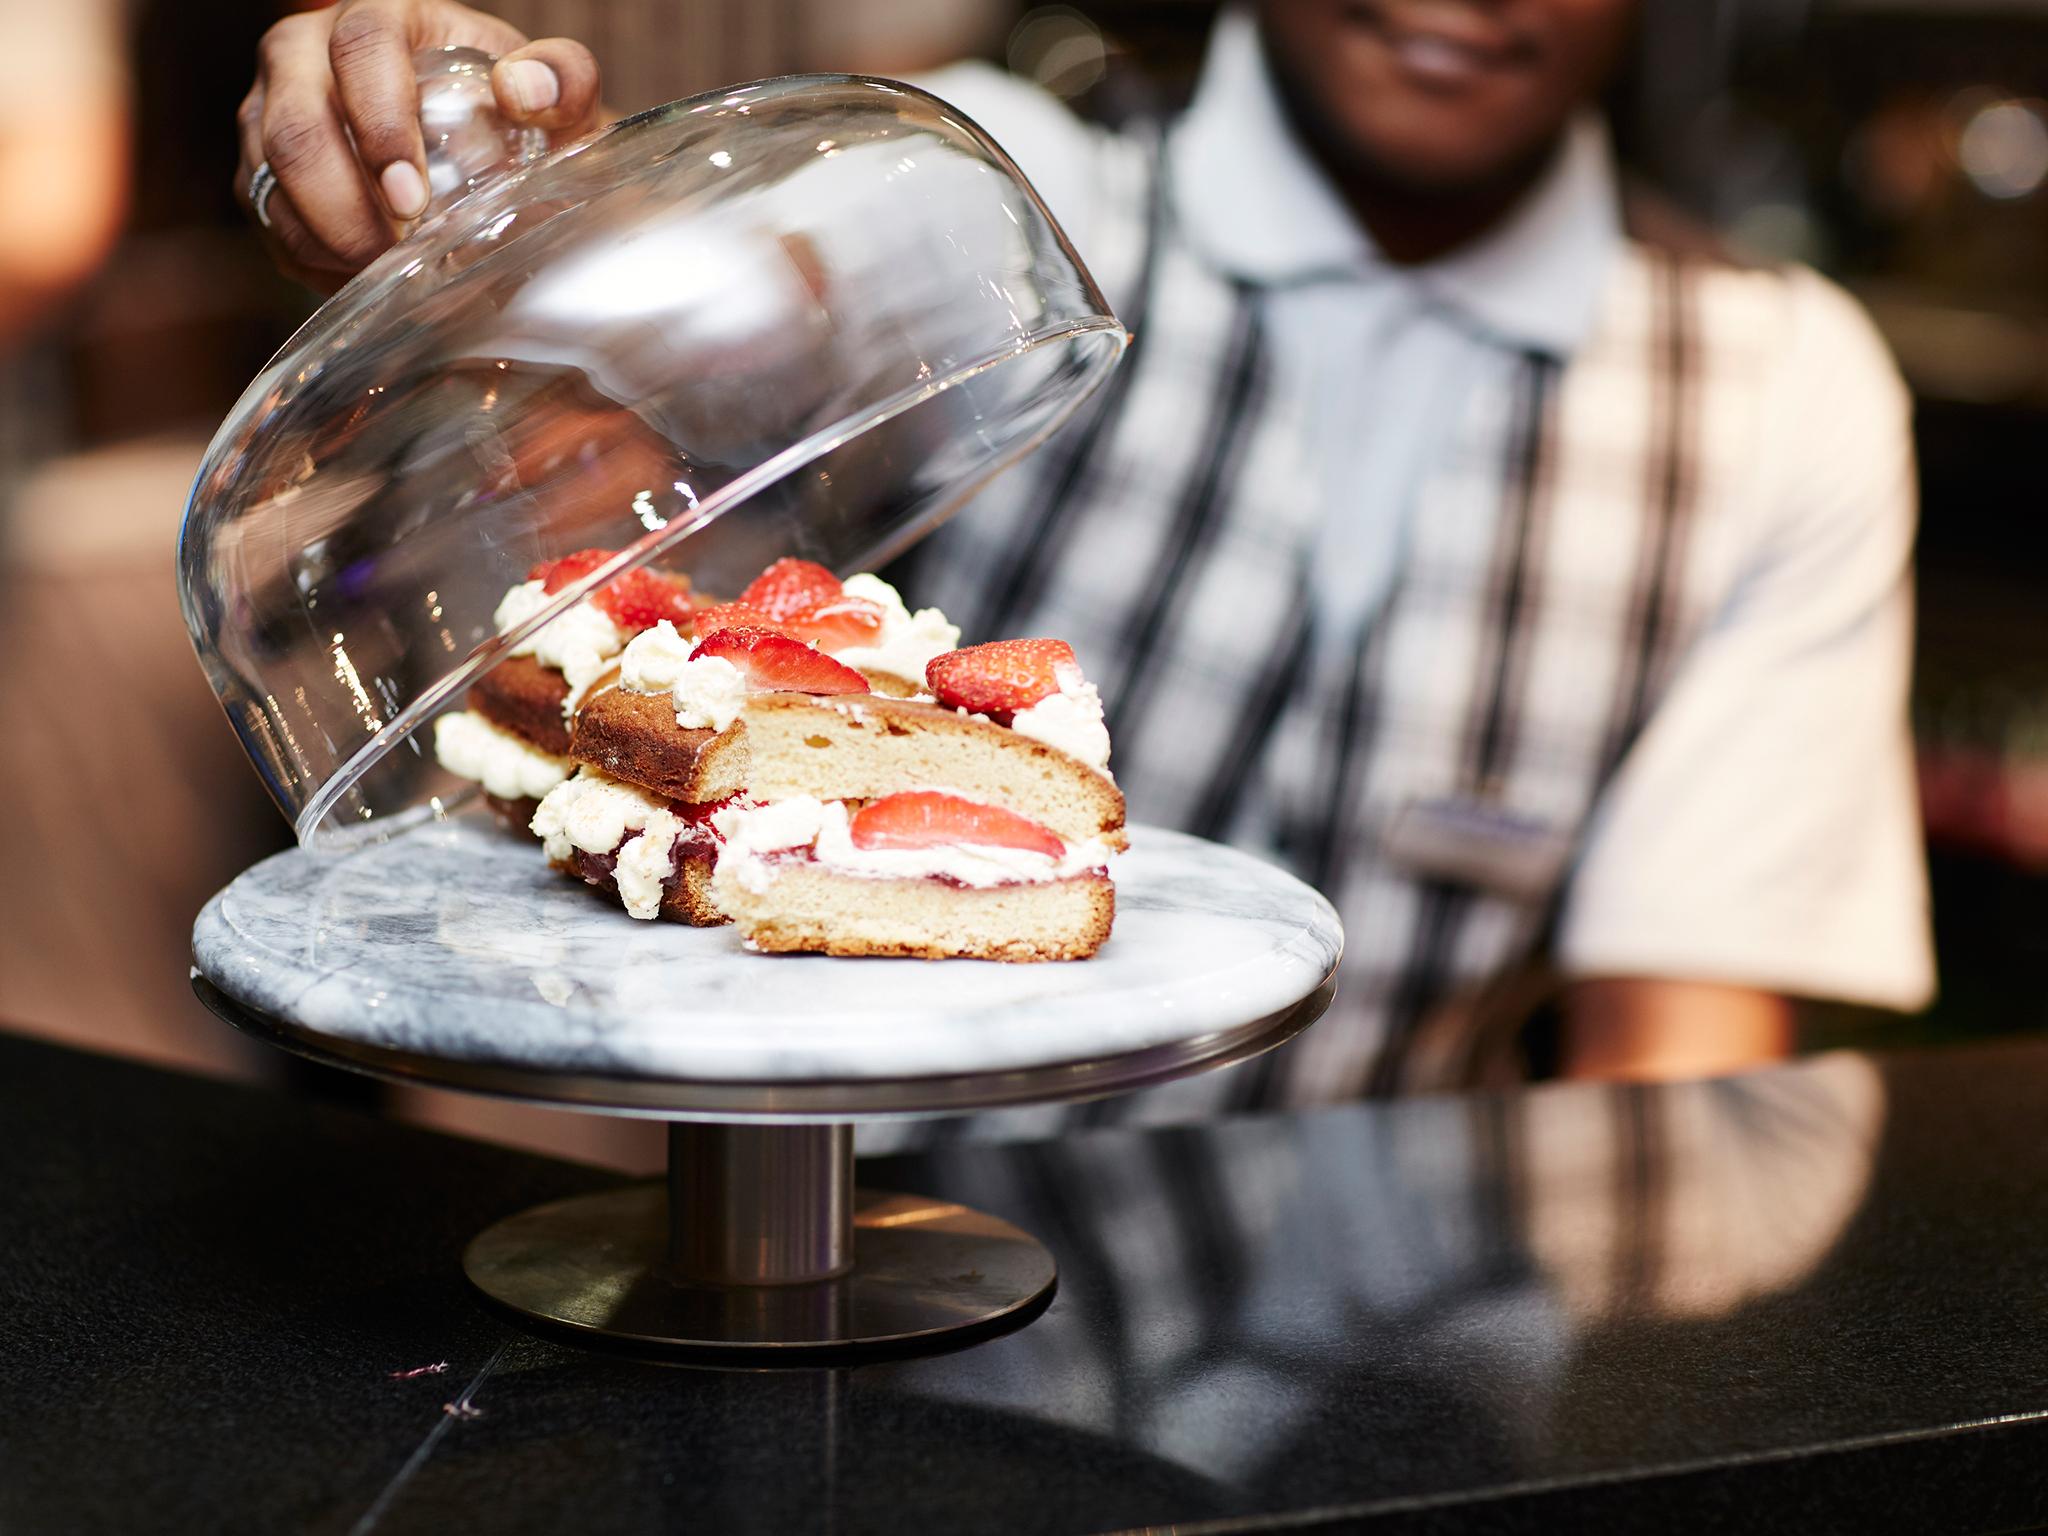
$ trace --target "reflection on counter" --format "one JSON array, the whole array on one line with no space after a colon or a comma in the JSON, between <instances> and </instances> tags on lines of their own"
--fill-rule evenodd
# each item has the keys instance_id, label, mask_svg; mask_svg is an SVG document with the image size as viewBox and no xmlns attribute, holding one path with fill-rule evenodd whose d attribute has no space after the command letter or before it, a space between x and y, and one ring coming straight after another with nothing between
<instances>
[{"instance_id":1,"label":"reflection on counter","mask_svg":"<svg viewBox=\"0 0 2048 1536\"><path fill-rule=\"evenodd\" d=\"M1137 1530L1221 1519L1292 1528L1783 1531L2020 1530L2048 1515L2048 1298L2047 1046L2022 1043L1880 1059L1834 1056L1699 1088L1552 1086L1486 1099L1366 1105L1162 1133L1091 1132L1043 1147L962 1146L863 1169L864 1183L973 1204L1044 1238L1061 1267L1053 1305L1026 1327L950 1354L829 1369L727 1372L645 1362L527 1335L476 1304L455 1261L463 1237L532 1202L604 1188L604 1175L109 1060L0 1039L0 1119L39 1162L0 1222L26 1302L89 1295L0 1337L0 1417L12 1436L0 1499L29 1530L128 1529L144 1500L160 1527L345 1530L377 1508L380 1529L792 1533Z\"/></svg>"},{"instance_id":2,"label":"reflection on counter","mask_svg":"<svg viewBox=\"0 0 2048 1536\"><path fill-rule=\"evenodd\" d=\"M1028 1328L1003 1346L1013 1365L1000 1372L935 1371L947 1397L1083 1424L1193 1471L1278 1490L1303 1458L1344 1455L1325 1394L1381 1394L1406 1417L1389 1435L1428 1435L1432 1415L1455 1415L1476 1436L1538 1437L1588 1335L1612 1323L1708 1321L1799 1283L1826 1259L1865 1199L1886 1117L1886 1085L1867 1059L1834 1054L1751 1076L1657 1090L1559 1087L1524 1096L1426 1100L1365 1114L1341 1112L1237 1122L1211 1133L1166 1132L1128 1146L1128 1162L1102 1159L1099 1139L1077 1138L979 1162L945 1190L963 1202L1010 1212L1058 1253L1064 1275L1110 1323L1079 1341L1070 1330Z\"/></svg>"}]
</instances>

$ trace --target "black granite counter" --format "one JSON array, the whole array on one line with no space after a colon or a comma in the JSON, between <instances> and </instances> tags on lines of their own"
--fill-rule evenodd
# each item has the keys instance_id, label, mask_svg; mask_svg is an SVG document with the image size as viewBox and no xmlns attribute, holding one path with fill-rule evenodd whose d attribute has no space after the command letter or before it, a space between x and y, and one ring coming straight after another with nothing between
<instances>
[{"instance_id":1,"label":"black granite counter","mask_svg":"<svg viewBox=\"0 0 2048 1536\"><path fill-rule=\"evenodd\" d=\"M1070 1532L1151 1527L1529 1531L1618 1526L1677 1531L2007 1531L2048 1518L2048 1045L1878 1060L1834 1055L1734 1082L1661 1090L1554 1087L1506 1097L1408 1102L1154 1134L1105 1132L1019 1149L964 1148L869 1167L865 1182L953 1196L1025 1225L1058 1255L1062 1288L1047 1314L1016 1333L947 1356L834 1370L735 1372L636 1363L537 1340L501 1322L468 1292L457 1258L471 1233L525 1204L607 1183L604 1175L268 1096L0 1037L0 1531L41 1532Z\"/></svg>"}]
</instances>

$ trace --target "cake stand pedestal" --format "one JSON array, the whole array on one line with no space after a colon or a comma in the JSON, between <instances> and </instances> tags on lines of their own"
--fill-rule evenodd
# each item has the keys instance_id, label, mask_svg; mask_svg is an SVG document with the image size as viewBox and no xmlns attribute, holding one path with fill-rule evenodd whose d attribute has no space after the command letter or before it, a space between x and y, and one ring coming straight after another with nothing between
<instances>
[{"instance_id":1,"label":"cake stand pedestal","mask_svg":"<svg viewBox=\"0 0 2048 1536\"><path fill-rule=\"evenodd\" d=\"M671 1125L667 1182L556 1202L507 1218L472 1240L463 1260L469 1277L487 1295L529 1318L638 1343L775 1351L916 1345L918 1341L967 1329L999 1327L1049 1298L1056 1274L1052 1256L1034 1238L995 1217L921 1197L854 1190L852 1126L677 1125Z\"/></svg>"},{"instance_id":2,"label":"cake stand pedestal","mask_svg":"<svg viewBox=\"0 0 2048 1536\"><path fill-rule=\"evenodd\" d=\"M632 923L600 897L539 869L534 849L464 816L340 858L287 852L248 871L207 905L194 930L194 985L203 1001L238 1028L311 1059L397 1081L670 1121L667 1180L558 1201L507 1217L469 1242L463 1266L482 1293L532 1324L594 1342L752 1363L953 1346L1029 1319L1049 1301L1057 1274L1052 1255L1030 1235L990 1214L915 1196L856 1189L852 1122L1054 1103L1135 1090L1242 1060L1287 1040L1327 1007L1342 938L1333 912L1311 889L1248 856L1185 836L1141 827L1120 864L1118 929L1094 961L1030 966L748 955L731 931Z\"/></svg>"}]
</instances>

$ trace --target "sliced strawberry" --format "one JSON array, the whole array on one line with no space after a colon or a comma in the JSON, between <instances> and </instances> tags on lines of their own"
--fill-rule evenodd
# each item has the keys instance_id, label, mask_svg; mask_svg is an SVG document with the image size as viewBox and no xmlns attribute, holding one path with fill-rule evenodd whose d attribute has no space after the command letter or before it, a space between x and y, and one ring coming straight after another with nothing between
<instances>
[{"instance_id":1,"label":"sliced strawberry","mask_svg":"<svg viewBox=\"0 0 2048 1536\"><path fill-rule=\"evenodd\" d=\"M884 621L884 610L879 604L866 599L841 595L793 614L785 623L800 638L829 650L870 645L879 637Z\"/></svg>"},{"instance_id":2,"label":"sliced strawberry","mask_svg":"<svg viewBox=\"0 0 2048 1536\"><path fill-rule=\"evenodd\" d=\"M650 628L665 619L682 628L687 627L695 613L686 579L665 575L637 568L608 583L593 594L593 602L623 629L636 632Z\"/></svg>"},{"instance_id":3,"label":"sliced strawberry","mask_svg":"<svg viewBox=\"0 0 2048 1536\"><path fill-rule=\"evenodd\" d=\"M702 638L718 630L739 627L764 630L801 639L794 626L779 623L745 602L730 602L699 609L691 616L698 635Z\"/></svg>"},{"instance_id":4,"label":"sliced strawberry","mask_svg":"<svg viewBox=\"0 0 2048 1536\"><path fill-rule=\"evenodd\" d=\"M862 694L869 691L863 675L796 639L764 628L734 627L716 630L698 643L691 652L692 659L708 656L723 658L741 671L751 692L793 692L820 695Z\"/></svg>"},{"instance_id":5,"label":"sliced strawberry","mask_svg":"<svg viewBox=\"0 0 2048 1536\"><path fill-rule=\"evenodd\" d=\"M694 611L689 578L642 569L627 572L594 591L591 599L619 626L637 633L665 619L686 627ZM553 594L586 576L617 555L617 550L587 549L532 567L527 579L541 581L545 592Z\"/></svg>"},{"instance_id":6,"label":"sliced strawberry","mask_svg":"<svg viewBox=\"0 0 2048 1536\"><path fill-rule=\"evenodd\" d=\"M894 794L870 802L850 818L850 840L860 849L918 849L966 844L1023 849L1057 859L1065 854L1064 842L1047 828L1014 812L938 791L919 790Z\"/></svg>"},{"instance_id":7,"label":"sliced strawberry","mask_svg":"<svg viewBox=\"0 0 2048 1536\"><path fill-rule=\"evenodd\" d=\"M1078 666L1073 650L1065 641L1040 638L998 641L951 651L934 658L926 668L927 685L941 704L987 715L1005 724L1017 713L1060 691L1056 666Z\"/></svg>"},{"instance_id":8,"label":"sliced strawberry","mask_svg":"<svg viewBox=\"0 0 2048 1536\"><path fill-rule=\"evenodd\" d=\"M838 579L826 568L813 562L785 557L773 563L740 594L740 601L761 611L771 619L781 621L839 596L843 589Z\"/></svg>"},{"instance_id":9,"label":"sliced strawberry","mask_svg":"<svg viewBox=\"0 0 2048 1536\"><path fill-rule=\"evenodd\" d=\"M583 550L549 561L537 564L529 570L527 579L543 581L545 593L552 594L589 574L617 555L618 551L592 548Z\"/></svg>"}]
</instances>

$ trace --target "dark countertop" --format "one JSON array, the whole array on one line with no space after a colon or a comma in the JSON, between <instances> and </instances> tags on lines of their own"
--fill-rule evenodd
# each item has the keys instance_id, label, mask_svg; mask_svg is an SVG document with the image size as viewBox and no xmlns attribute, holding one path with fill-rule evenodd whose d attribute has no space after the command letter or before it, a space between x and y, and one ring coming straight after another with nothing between
<instances>
[{"instance_id":1,"label":"dark countertop","mask_svg":"<svg viewBox=\"0 0 2048 1536\"><path fill-rule=\"evenodd\" d=\"M1734 1082L1655 1090L1568 1087L1239 1121L1203 1130L1096 1133L1015 1149L966 1148L869 1166L864 1181L954 1197L1023 1224L1054 1249L1063 1281L1049 1312L1018 1332L947 1356L832 1370L720 1372L583 1353L518 1332L472 1299L457 1260L472 1233L525 1204L609 1183L607 1175L246 1090L0 1037L0 1117L8 1149L0 1209L0 1530L15 1532L810 1531L1096 1531L1143 1527L1529 1531L1627 1524L1666 1530L2010 1530L2048 1520L2048 1045L1887 1058L1832 1055Z\"/></svg>"}]
</instances>

